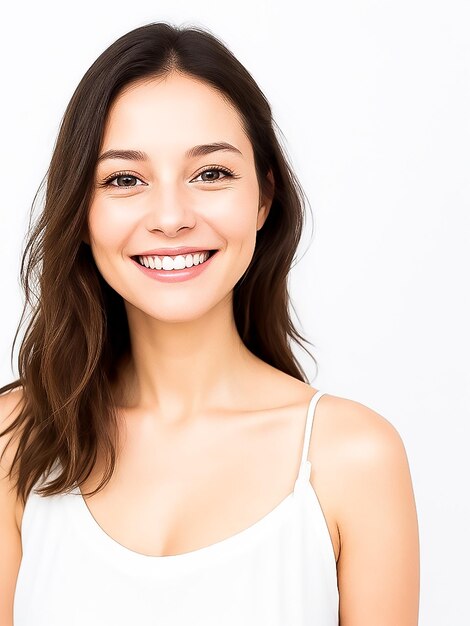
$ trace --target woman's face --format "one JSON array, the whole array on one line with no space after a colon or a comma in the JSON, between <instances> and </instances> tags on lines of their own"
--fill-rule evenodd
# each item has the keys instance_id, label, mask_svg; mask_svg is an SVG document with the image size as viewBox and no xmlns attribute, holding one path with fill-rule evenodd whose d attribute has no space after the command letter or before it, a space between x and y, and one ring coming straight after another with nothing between
<instances>
[{"instance_id":1,"label":"woman's face","mask_svg":"<svg viewBox=\"0 0 470 626\"><path fill-rule=\"evenodd\" d=\"M251 143L245 134L237 111L214 89L202 82L181 74L173 73L165 78L136 84L122 92L109 111L100 152L100 157L110 150L146 153L144 160L116 155L99 160L96 168L93 194L88 217L88 240L98 269L108 284L124 298L126 305L161 321L188 321L203 314L226 298L247 268L253 256L257 231L262 227L269 211L270 202L264 204L260 198ZM194 247L202 251L218 250L205 269L190 279L174 282L156 280L136 262L137 255L161 248L175 249L182 246ZM223 142L234 147L230 150L203 148L189 152L196 147ZM167 275L177 270L166 270ZM162 267L169 267L167 260Z\"/></svg>"}]
</instances>

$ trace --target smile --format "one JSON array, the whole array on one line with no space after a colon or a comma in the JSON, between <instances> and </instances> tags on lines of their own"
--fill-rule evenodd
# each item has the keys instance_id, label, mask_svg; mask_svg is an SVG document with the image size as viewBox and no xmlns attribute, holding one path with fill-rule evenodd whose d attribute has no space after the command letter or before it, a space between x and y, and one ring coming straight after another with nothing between
<instances>
[{"instance_id":1,"label":"smile","mask_svg":"<svg viewBox=\"0 0 470 626\"><path fill-rule=\"evenodd\" d=\"M181 255L171 256L167 255L163 256L138 256L132 257L142 265L150 269L168 271L181 270L202 264L211 256L215 254L216 250L211 250L209 251L203 251Z\"/></svg>"},{"instance_id":2,"label":"smile","mask_svg":"<svg viewBox=\"0 0 470 626\"><path fill-rule=\"evenodd\" d=\"M158 281L170 283L185 281L197 277L210 267L219 250L212 250L198 253L183 255L179 255L175 257L163 256L165 257L153 257L143 256L131 257L132 261L136 267L147 276ZM153 262L154 268L150 267Z\"/></svg>"}]
</instances>

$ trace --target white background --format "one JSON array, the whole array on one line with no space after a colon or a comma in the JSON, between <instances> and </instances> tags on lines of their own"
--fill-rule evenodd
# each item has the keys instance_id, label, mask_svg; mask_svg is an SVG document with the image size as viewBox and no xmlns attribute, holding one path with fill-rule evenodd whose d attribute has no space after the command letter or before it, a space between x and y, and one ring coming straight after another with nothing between
<instances>
[{"instance_id":1,"label":"white background","mask_svg":"<svg viewBox=\"0 0 470 626\"><path fill-rule=\"evenodd\" d=\"M262 1L82 2L76 3L10 3L3 10L0 43L2 63L0 249L1 284L0 385L11 381L10 348L23 305L18 275L21 251L33 197L48 167L60 120L77 83L97 56L118 37L136 27L155 20L206 26L225 42L254 77L270 101L288 153L312 206L307 225L290 281L291 295L301 331L313 342L320 373L305 353L295 349L314 385L328 393L354 399L376 410L398 429L407 450L417 502L421 544L421 583L420 626L445 626L470 623L468 596L469 525L470 315L469 281L470 197L470 7L468 2L399 0L387 1L272 2Z\"/></svg>"}]
</instances>

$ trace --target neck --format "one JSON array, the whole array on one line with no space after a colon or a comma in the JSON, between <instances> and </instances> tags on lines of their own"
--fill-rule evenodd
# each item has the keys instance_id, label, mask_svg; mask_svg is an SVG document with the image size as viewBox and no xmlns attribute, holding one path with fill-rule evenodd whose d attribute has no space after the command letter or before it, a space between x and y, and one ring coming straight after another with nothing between
<instances>
[{"instance_id":1,"label":"neck","mask_svg":"<svg viewBox=\"0 0 470 626\"><path fill-rule=\"evenodd\" d=\"M199 415L229 404L238 397L249 384L249 374L260 360L251 353L243 343L236 328L231 299L210 310L203 316L195 319L172 322L158 320L131 306L126 303L131 341L131 355L121 374L119 385L121 396L119 404L127 408L142 411L164 423L180 423Z\"/></svg>"}]
</instances>

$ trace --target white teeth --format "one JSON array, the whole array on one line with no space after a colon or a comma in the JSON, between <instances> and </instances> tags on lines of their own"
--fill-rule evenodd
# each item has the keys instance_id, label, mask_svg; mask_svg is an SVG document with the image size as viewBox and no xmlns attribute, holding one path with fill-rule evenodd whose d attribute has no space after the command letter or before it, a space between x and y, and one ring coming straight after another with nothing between
<instances>
[{"instance_id":1,"label":"white teeth","mask_svg":"<svg viewBox=\"0 0 470 626\"><path fill-rule=\"evenodd\" d=\"M167 270L171 270L175 269L177 258L172 259L172 258L168 256L164 256L162 262L162 267L161 269Z\"/></svg>"},{"instance_id":2,"label":"white teeth","mask_svg":"<svg viewBox=\"0 0 470 626\"><path fill-rule=\"evenodd\" d=\"M174 257L168 256L161 257L155 256L139 256L138 258L140 263L146 267L159 270L163 269L168 271L189 268L195 265L205 262L209 256L209 251L204 252L184 255L178 255Z\"/></svg>"},{"instance_id":3,"label":"white teeth","mask_svg":"<svg viewBox=\"0 0 470 626\"><path fill-rule=\"evenodd\" d=\"M186 257L185 257L181 254L180 254L176 257L175 258L173 268L176 270L183 270L186 266Z\"/></svg>"}]
</instances>

